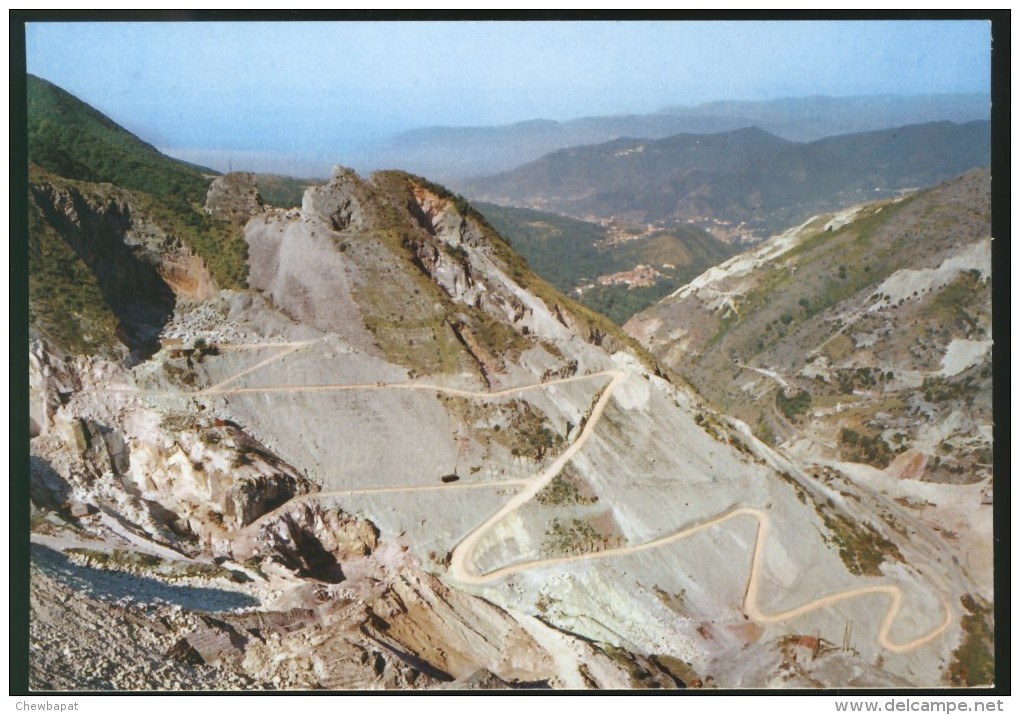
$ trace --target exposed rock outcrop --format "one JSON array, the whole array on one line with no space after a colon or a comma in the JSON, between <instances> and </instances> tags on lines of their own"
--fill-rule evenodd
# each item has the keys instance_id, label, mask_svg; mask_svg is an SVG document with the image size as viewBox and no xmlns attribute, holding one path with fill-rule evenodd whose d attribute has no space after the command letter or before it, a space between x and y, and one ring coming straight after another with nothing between
<instances>
[{"instance_id":1,"label":"exposed rock outcrop","mask_svg":"<svg viewBox=\"0 0 1020 715\"><path fill-rule=\"evenodd\" d=\"M215 178L211 183L207 194L205 212L216 219L223 220L241 227L254 215L263 210L263 203L257 187L255 174L247 172L233 172Z\"/></svg>"},{"instance_id":2,"label":"exposed rock outcrop","mask_svg":"<svg viewBox=\"0 0 1020 715\"><path fill-rule=\"evenodd\" d=\"M80 386L74 379L74 372L69 368L67 356L59 349L43 340L32 341L29 353L29 406L30 436L34 437L47 432L52 428L54 416L58 410Z\"/></svg>"},{"instance_id":3,"label":"exposed rock outcrop","mask_svg":"<svg viewBox=\"0 0 1020 715\"><path fill-rule=\"evenodd\" d=\"M367 219L360 206L367 190L351 171L338 169L327 185L306 190L302 212L274 212L257 216L247 224L245 235L249 248L249 287L262 292L293 321L310 325L325 331L344 331L357 345L368 348L374 340L364 326L364 319L354 296L355 284L358 277L357 266L344 259L344 241L338 237L337 231L354 231L366 225Z\"/></svg>"},{"instance_id":4,"label":"exposed rock outcrop","mask_svg":"<svg viewBox=\"0 0 1020 715\"><path fill-rule=\"evenodd\" d=\"M379 530L369 521L357 518L337 508L329 509L318 504L300 503L279 512L262 523L251 537L235 541L232 548L235 558L247 559L252 557L271 558L300 576L337 584L344 580L342 565L345 560L369 556L378 544Z\"/></svg>"},{"instance_id":5,"label":"exposed rock outcrop","mask_svg":"<svg viewBox=\"0 0 1020 715\"><path fill-rule=\"evenodd\" d=\"M321 222L334 231L357 231L368 227L370 218L366 208L371 204L370 195L365 185L353 170L344 167L336 166L330 180L326 185L309 188L304 195L301 211L303 220Z\"/></svg>"}]
</instances>

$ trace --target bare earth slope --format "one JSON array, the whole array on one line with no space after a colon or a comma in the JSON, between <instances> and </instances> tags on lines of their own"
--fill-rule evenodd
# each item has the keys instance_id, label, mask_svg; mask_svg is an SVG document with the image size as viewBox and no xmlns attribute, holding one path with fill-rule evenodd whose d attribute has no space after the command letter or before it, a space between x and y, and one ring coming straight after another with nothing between
<instances>
[{"instance_id":1,"label":"bare earth slope","mask_svg":"<svg viewBox=\"0 0 1020 715\"><path fill-rule=\"evenodd\" d=\"M634 317L625 327L669 367L678 371L715 405L749 423L758 436L792 456L820 479L855 483L876 490L884 502L905 507L898 524L921 523L934 530L945 556L969 570L982 597L991 600L992 405L990 179L987 171L974 171L946 184L898 200L863 205L835 214L814 218L709 271L662 302Z\"/></svg>"}]
</instances>

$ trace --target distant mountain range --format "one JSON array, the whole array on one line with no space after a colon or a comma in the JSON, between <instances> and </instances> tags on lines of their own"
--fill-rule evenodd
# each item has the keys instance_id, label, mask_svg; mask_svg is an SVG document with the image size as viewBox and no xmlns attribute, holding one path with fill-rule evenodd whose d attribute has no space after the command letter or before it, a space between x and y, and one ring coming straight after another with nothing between
<instances>
[{"instance_id":1,"label":"distant mountain range","mask_svg":"<svg viewBox=\"0 0 1020 715\"><path fill-rule=\"evenodd\" d=\"M791 141L813 141L825 137L937 121L965 122L989 118L991 98L982 94L947 94L912 96L807 97L762 101L732 101L672 107L653 114L589 117L567 121L535 120L499 126L467 127L440 126L416 129L398 135L363 157L374 168L398 168L438 178L458 189L460 180L507 171L558 149L605 142L623 137L657 139L681 133L716 133L754 126Z\"/></svg>"},{"instance_id":2,"label":"distant mountain range","mask_svg":"<svg viewBox=\"0 0 1020 715\"><path fill-rule=\"evenodd\" d=\"M612 217L635 222L686 220L704 225L723 224L731 231L763 237L822 211L834 210L866 200L892 196L905 189L929 186L990 162L990 124L987 120L956 124L947 121L826 138L808 143L791 142L754 127L713 134L681 134L658 140L621 139L598 145L560 150L510 172L465 183L461 190L471 199L545 210L581 218Z\"/></svg>"}]
</instances>

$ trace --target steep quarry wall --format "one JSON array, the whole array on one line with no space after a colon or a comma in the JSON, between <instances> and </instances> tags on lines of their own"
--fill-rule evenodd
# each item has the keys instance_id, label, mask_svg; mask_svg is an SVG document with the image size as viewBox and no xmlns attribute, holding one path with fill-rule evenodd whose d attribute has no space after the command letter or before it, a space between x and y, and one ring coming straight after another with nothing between
<instances>
[{"instance_id":1,"label":"steep quarry wall","mask_svg":"<svg viewBox=\"0 0 1020 715\"><path fill-rule=\"evenodd\" d=\"M336 236L334 226L357 227L364 221L354 194L348 190L350 182L342 174L325 186L309 189L301 211L275 211L256 216L246 225L245 238L249 246L249 286L263 292L277 306L296 322L308 324L327 332L341 333L362 351L373 352L373 339L364 326L364 319L353 296L354 282L358 269L357 265L344 259L343 243Z\"/></svg>"}]
</instances>

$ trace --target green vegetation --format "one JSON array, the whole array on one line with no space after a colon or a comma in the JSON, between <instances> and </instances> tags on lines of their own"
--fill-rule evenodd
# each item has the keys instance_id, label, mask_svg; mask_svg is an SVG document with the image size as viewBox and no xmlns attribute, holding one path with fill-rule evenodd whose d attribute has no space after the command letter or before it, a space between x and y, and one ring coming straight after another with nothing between
<instances>
[{"instance_id":1,"label":"green vegetation","mask_svg":"<svg viewBox=\"0 0 1020 715\"><path fill-rule=\"evenodd\" d=\"M514 458L540 460L551 454L557 453L563 448L564 438L553 430L546 415L524 399L514 398L499 402L482 401L441 393L437 394L447 411L461 422L472 425L473 438L483 444L496 444L506 448Z\"/></svg>"},{"instance_id":2,"label":"green vegetation","mask_svg":"<svg viewBox=\"0 0 1020 715\"><path fill-rule=\"evenodd\" d=\"M921 384L921 393L926 401L934 404L966 399L974 389L969 379L953 380L942 377L928 375Z\"/></svg>"},{"instance_id":3,"label":"green vegetation","mask_svg":"<svg viewBox=\"0 0 1020 715\"><path fill-rule=\"evenodd\" d=\"M931 329L949 332L965 337L972 338L984 337L983 323L987 321L987 312L991 302L991 287L989 281L981 280L979 271L972 270L963 272L937 292L931 301L925 317Z\"/></svg>"},{"instance_id":4,"label":"green vegetation","mask_svg":"<svg viewBox=\"0 0 1020 715\"><path fill-rule=\"evenodd\" d=\"M620 269L608 266L608 257L601 252L597 245L605 240L608 231L599 225L553 214L530 210L499 206L494 204L479 203L478 208L497 232L518 250L542 277L563 293L568 293L584 278L594 279L598 275Z\"/></svg>"},{"instance_id":5,"label":"green vegetation","mask_svg":"<svg viewBox=\"0 0 1020 715\"><path fill-rule=\"evenodd\" d=\"M840 392L847 395L854 394L855 390L873 388L877 387L880 380L885 381L887 375L879 370L874 370L869 367L858 367L839 371L836 378Z\"/></svg>"},{"instance_id":6,"label":"green vegetation","mask_svg":"<svg viewBox=\"0 0 1020 715\"><path fill-rule=\"evenodd\" d=\"M831 361L836 361L844 359L854 351L854 342L847 334L840 333L827 341L821 353Z\"/></svg>"},{"instance_id":7,"label":"green vegetation","mask_svg":"<svg viewBox=\"0 0 1020 715\"><path fill-rule=\"evenodd\" d=\"M28 145L30 161L51 172L67 178L93 182L109 182L125 188L156 196L181 209L187 209L191 203L204 202L207 183L203 173L212 174L216 172L171 159L117 125L113 121L61 89L39 78L29 76L27 86L28 114Z\"/></svg>"},{"instance_id":8,"label":"green vegetation","mask_svg":"<svg viewBox=\"0 0 1020 715\"><path fill-rule=\"evenodd\" d=\"M882 280L907 264L909 257L901 251L899 243L906 243L902 235L895 244L888 242L888 238L880 235L889 226L895 225L898 219L916 197L910 197L896 204L884 204L865 208L855 221L833 234L820 232L791 251L790 256L802 255L801 268L831 266L839 259L836 275L826 278L821 286L815 286L810 298L804 297L808 304L805 308L805 314L812 315L822 312Z\"/></svg>"},{"instance_id":9,"label":"green vegetation","mask_svg":"<svg viewBox=\"0 0 1020 715\"><path fill-rule=\"evenodd\" d=\"M375 173L372 178L372 195L366 203L381 228L347 238L345 251L358 253L356 260L360 268L355 288L355 298L365 319L365 324L388 359L422 374L454 373L471 370L501 369L507 360L516 360L522 351L535 344L535 338L524 335L479 307L456 303L431 277L419 258L419 252L432 250L428 233L414 226L414 219L407 207L414 201L413 186L418 183L439 196L454 201L454 196L441 187L401 172L388 171ZM471 270L466 249L437 245L448 258L460 263L469 274ZM407 290L422 299L407 301ZM492 230L480 224L482 230Z\"/></svg>"},{"instance_id":10,"label":"green vegetation","mask_svg":"<svg viewBox=\"0 0 1020 715\"><path fill-rule=\"evenodd\" d=\"M853 429L845 427L840 430L840 444L842 457L847 460L868 464L880 469L887 468L895 453L879 434L861 433Z\"/></svg>"},{"instance_id":11,"label":"green vegetation","mask_svg":"<svg viewBox=\"0 0 1020 715\"><path fill-rule=\"evenodd\" d=\"M729 332L733 327L739 323L740 319L738 315L727 306L721 311L723 311L716 331L710 339L706 342L704 351L699 357L699 361L707 354L709 350L719 345L722 340Z\"/></svg>"},{"instance_id":12,"label":"green vegetation","mask_svg":"<svg viewBox=\"0 0 1020 715\"><path fill-rule=\"evenodd\" d=\"M968 594L962 597L961 601L966 613L961 619L961 625L964 632L964 637L960 645L953 653L953 659L946 672L945 678L952 686L967 687L993 685L995 681L993 610L991 604L983 599Z\"/></svg>"},{"instance_id":13,"label":"green vegetation","mask_svg":"<svg viewBox=\"0 0 1020 715\"><path fill-rule=\"evenodd\" d=\"M458 310L449 297L417 264L406 217L401 215L399 206L407 201L405 181L396 187L379 180L381 207L376 217L382 228L345 236L346 250L359 267L353 292L367 328L388 360L421 374L448 374L472 370L472 363L451 325L450 319ZM410 301L406 300L409 293L421 297ZM377 197L373 197L370 206L374 206Z\"/></svg>"},{"instance_id":14,"label":"green vegetation","mask_svg":"<svg viewBox=\"0 0 1020 715\"><path fill-rule=\"evenodd\" d=\"M43 331L58 344L74 353L108 354L120 344L117 335L118 320L106 303L95 275L45 219L37 203L30 197L28 216L29 321Z\"/></svg>"},{"instance_id":15,"label":"green vegetation","mask_svg":"<svg viewBox=\"0 0 1020 715\"><path fill-rule=\"evenodd\" d=\"M93 270L69 245L47 216L52 209L37 203L50 192L63 192L82 205L100 207L116 201L131 224L156 226L200 256L219 287L245 288L247 247L239 231L206 216L202 207L208 182L207 170L168 158L69 94L40 79L28 77L28 128L29 180L32 187L28 222L30 322L71 352L109 354L132 333L115 316L117 306L109 305ZM90 215L77 216L83 230L90 230Z\"/></svg>"},{"instance_id":16,"label":"green vegetation","mask_svg":"<svg viewBox=\"0 0 1020 715\"><path fill-rule=\"evenodd\" d=\"M972 269L960 273L956 278L942 288L933 300L934 307L956 310L980 297L987 298L990 291L990 286L987 280L982 280L980 271Z\"/></svg>"},{"instance_id":17,"label":"green vegetation","mask_svg":"<svg viewBox=\"0 0 1020 715\"><path fill-rule=\"evenodd\" d=\"M855 522L842 514L827 507L816 504L816 509L830 535L826 541L835 545L848 571L854 575L881 576L880 566L888 557L904 563L903 556L896 545L877 532L869 523Z\"/></svg>"},{"instance_id":18,"label":"green vegetation","mask_svg":"<svg viewBox=\"0 0 1020 715\"><path fill-rule=\"evenodd\" d=\"M729 436L727 429L717 420L713 414L705 412L698 412L694 417L695 423L701 427L707 434L720 443L730 443Z\"/></svg>"},{"instance_id":19,"label":"green vegetation","mask_svg":"<svg viewBox=\"0 0 1020 715\"><path fill-rule=\"evenodd\" d=\"M787 472L778 472L778 476L785 482L794 488L797 497L801 504L807 504L809 496L807 491L792 475Z\"/></svg>"},{"instance_id":20,"label":"green vegetation","mask_svg":"<svg viewBox=\"0 0 1020 715\"><path fill-rule=\"evenodd\" d=\"M786 396L785 390L781 389L776 392L776 405L785 416L789 419L795 419L797 416L805 413L811 404L811 397L810 393L804 390L799 390L797 394L791 398Z\"/></svg>"},{"instance_id":21,"label":"green vegetation","mask_svg":"<svg viewBox=\"0 0 1020 715\"><path fill-rule=\"evenodd\" d=\"M402 320L378 315L367 315L364 320L366 328L373 334L376 344L391 362L413 370L418 374L449 374L471 369L464 359L462 348L445 322L443 314L408 317ZM373 292L363 287L355 295L360 305L371 304Z\"/></svg>"},{"instance_id":22,"label":"green vegetation","mask_svg":"<svg viewBox=\"0 0 1020 715\"><path fill-rule=\"evenodd\" d=\"M664 670L675 679L680 687L698 687L702 684L702 680L692 666L692 665L678 658L664 654L652 654L650 659L654 664ZM710 683L712 679L710 675L707 679Z\"/></svg>"},{"instance_id":23,"label":"green vegetation","mask_svg":"<svg viewBox=\"0 0 1020 715\"><path fill-rule=\"evenodd\" d=\"M490 315L483 310L473 309L469 317L470 321L466 326L474 337L483 345L490 354L496 356L504 368L507 362L513 363L517 361L522 353L534 344L533 340L516 331L511 325Z\"/></svg>"},{"instance_id":24,"label":"green vegetation","mask_svg":"<svg viewBox=\"0 0 1020 715\"><path fill-rule=\"evenodd\" d=\"M639 312L652 305L681 287L691 278L696 276L691 276L685 280L668 279L657 282L651 286L642 286L631 288L625 285L598 285L586 290L580 300L582 304L604 315L620 326Z\"/></svg>"},{"instance_id":25,"label":"green vegetation","mask_svg":"<svg viewBox=\"0 0 1020 715\"><path fill-rule=\"evenodd\" d=\"M554 518L547 527L543 549L545 553L553 555L560 554L573 554L598 552L615 545L619 541L607 534L599 533L589 521L579 518L573 518L568 521L560 518Z\"/></svg>"},{"instance_id":26,"label":"green vegetation","mask_svg":"<svg viewBox=\"0 0 1020 715\"><path fill-rule=\"evenodd\" d=\"M808 322L811 318L873 286L898 269L906 266L910 258L904 247L909 243L905 233L892 240L886 235L916 198L916 194L899 202L874 205L864 208L854 221L833 232L823 230L819 224L812 226L813 232L784 254L782 264L758 268L759 277L754 286L740 300L744 343L758 343L757 352L778 343ZM839 335L828 347L826 354L838 350L850 338Z\"/></svg>"},{"instance_id":27,"label":"green vegetation","mask_svg":"<svg viewBox=\"0 0 1020 715\"><path fill-rule=\"evenodd\" d=\"M761 441L770 446L776 446L777 442L777 438L774 429L763 414L759 419L754 431L755 434Z\"/></svg>"},{"instance_id":28,"label":"green vegetation","mask_svg":"<svg viewBox=\"0 0 1020 715\"><path fill-rule=\"evenodd\" d=\"M543 506L589 505L598 502L598 497L589 493L582 493L579 485L584 487L586 492L590 492L590 488L570 466L566 465L535 497L536 501Z\"/></svg>"},{"instance_id":29,"label":"green vegetation","mask_svg":"<svg viewBox=\"0 0 1020 715\"><path fill-rule=\"evenodd\" d=\"M263 560L258 556L252 556L244 561L243 564L249 571L255 572L258 577L265 581L269 581L269 578L264 571L262 567L263 565Z\"/></svg>"},{"instance_id":30,"label":"green vegetation","mask_svg":"<svg viewBox=\"0 0 1020 715\"><path fill-rule=\"evenodd\" d=\"M321 185L326 182L320 179L302 179L272 174L256 174L256 185L263 202L268 205L280 208L299 208L302 204L304 193L307 188Z\"/></svg>"},{"instance_id":31,"label":"green vegetation","mask_svg":"<svg viewBox=\"0 0 1020 715\"><path fill-rule=\"evenodd\" d=\"M176 204L164 202L158 199L135 194L139 209L152 221L168 232L180 238L191 251L202 258L210 274L220 288L243 289L247 287L247 246L240 228L212 218L196 207L183 208Z\"/></svg>"},{"instance_id":32,"label":"green vegetation","mask_svg":"<svg viewBox=\"0 0 1020 715\"><path fill-rule=\"evenodd\" d=\"M668 323L658 334L666 335L666 328L684 328L691 347L685 365L696 388L723 409L753 425L761 425L765 415L783 410L773 393L752 398L738 386L740 378L727 368L734 363L766 363L786 374L798 374L805 356L817 353L826 359L826 377L799 386L811 392L811 408L831 406L855 394L854 402L872 403L893 392L888 385L904 370L937 370L947 342L956 337L970 337L976 326L987 326L988 286L974 271L964 276L949 294L946 308L929 309L937 294L914 300L898 309L870 312L859 309L881 299L876 287L896 270L936 264L952 251L987 236L987 175L976 171L955 181L897 200L865 206L851 222L828 232L823 217L804 227L795 244L778 259L757 267L743 295L733 295L736 311L723 306L711 315L692 300L685 307L657 314ZM862 366L844 367L856 361L854 335L877 337L869 351L882 370ZM870 433L860 447L862 460L882 464L891 457ZM922 217L933 204L939 206L938 217L948 228L934 229ZM660 343L662 354L676 360L668 344ZM907 408L903 403L890 413L900 417ZM943 393L931 382L933 398ZM940 316L928 322L931 311ZM844 323L853 320L852 330Z\"/></svg>"},{"instance_id":33,"label":"green vegetation","mask_svg":"<svg viewBox=\"0 0 1020 715\"><path fill-rule=\"evenodd\" d=\"M623 668L628 675L631 689L648 689L699 688L703 686L702 680L691 665L675 657L663 654L651 654L645 662L651 669L637 659L634 653L608 643L599 643L596 647ZM710 676L707 680L712 681Z\"/></svg>"},{"instance_id":34,"label":"green vegetation","mask_svg":"<svg viewBox=\"0 0 1020 715\"><path fill-rule=\"evenodd\" d=\"M484 229L495 232L495 230L484 216L469 202L462 196L451 191L445 187L430 181L423 177L398 171L379 172L374 176L387 176L398 181L410 181L440 198L450 201L458 213L463 217L475 220Z\"/></svg>"},{"instance_id":35,"label":"green vegetation","mask_svg":"<svg viewBox=\"0 0 1020 715\"><path fill-rule=\"evenodd\" d=\"M515 456L525 456L538 460L543 459L547 453L559 451L563 443L563 437L552 430L549 425L548 418L543 413L526 401L512 398L507 405L510 411L509 425L504 434L511 438L508 442L511 452Z\"/></svg>"}]
</instances>

